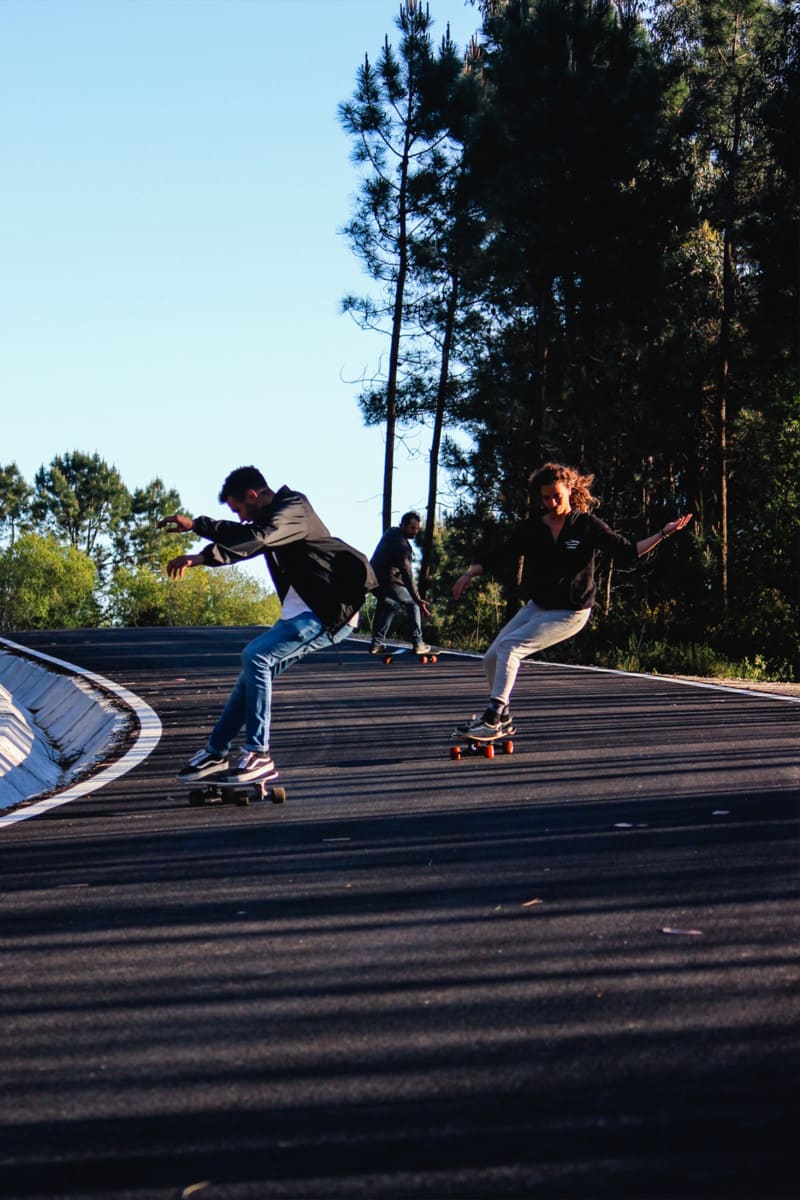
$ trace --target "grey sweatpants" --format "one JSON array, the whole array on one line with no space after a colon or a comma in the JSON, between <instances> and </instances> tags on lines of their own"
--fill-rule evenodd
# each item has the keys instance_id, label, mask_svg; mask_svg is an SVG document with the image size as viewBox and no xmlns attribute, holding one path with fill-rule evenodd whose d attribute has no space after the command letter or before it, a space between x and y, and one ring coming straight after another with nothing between
<instances>
[{"instance_id":1,"label":"grey sweatpants","mask_svg":"<svg viewBox=\"0 0 800 1200\"><path fill-rule=\"evenodd\" d=\"M563 641L577 634L589 620L592 610L545 610L530 600L501 630L484 655L483 664L490 688L490 697L508 704L522 660L536 652Z\"/></svg>"}]
</instances>

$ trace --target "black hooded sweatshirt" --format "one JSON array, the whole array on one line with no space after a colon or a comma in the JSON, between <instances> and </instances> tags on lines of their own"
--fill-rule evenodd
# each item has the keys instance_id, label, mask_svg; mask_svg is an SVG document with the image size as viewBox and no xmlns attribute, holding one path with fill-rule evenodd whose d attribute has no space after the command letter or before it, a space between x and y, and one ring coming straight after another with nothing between
<instances>
[{"instance_id":1,"label":"black hooded sweatshirt","mask_svg":"<svg viewBox=\"0 0 800 1200\"><path fill-rule=\"evenodd\" d=\"M593 607L596 590L594 575L595 555L597 551L605 552L623 566L633 566L638 560L636 545L628 538L614 531L596 516L573 509L556 540L539 515L516 525L502 547L487 549L477 560L491 572L499 563L524 557L521 585L522 597L548 610L580 610Z\"/></svg>"}]
</instances>

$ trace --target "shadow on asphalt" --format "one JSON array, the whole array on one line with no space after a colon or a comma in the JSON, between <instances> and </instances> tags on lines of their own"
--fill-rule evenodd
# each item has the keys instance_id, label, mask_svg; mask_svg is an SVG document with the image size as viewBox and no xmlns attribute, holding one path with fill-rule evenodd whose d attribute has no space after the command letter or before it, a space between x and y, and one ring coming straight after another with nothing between
<instances>
[{"instance_id":1,"label":"shadow on asphalt","mask_svg":"<svg viewBox=\"0 0 800 1200\"><path fill-rule=\"evenodd\" d=\"M275 750L290 794L287 806L192 810L175 784L174 769L196 745L236 671L235 637L206 665L198 630L181 637L144 630L112 671L113 638L102 636L93 666L145 695L165 723L162 744L144 767L94 795L7 830L1 841L4 969L0 1011L0 1088L5 1103L0 1196L157 1200L195 1194L207 1200L277 1197L571 1197L627 1200L766 1200L795 1194L798 860L797 707L617 677L535 667L521 683L519 754L491 761L449 762L449 713L463 714L480 686L479 663L381 669L355 648L299 667L276 687Z\"/></svg>"}]
</instances>

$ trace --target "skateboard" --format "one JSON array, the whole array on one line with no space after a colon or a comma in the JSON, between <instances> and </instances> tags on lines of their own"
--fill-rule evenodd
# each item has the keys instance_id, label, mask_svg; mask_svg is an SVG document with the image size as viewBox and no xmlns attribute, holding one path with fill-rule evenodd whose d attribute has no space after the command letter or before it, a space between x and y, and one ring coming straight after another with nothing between
<instances>
[{"instance_id":1,"label":"skateboard","mask_svg":"<svg viewBox=\"0 0 800 1200\"><path fill-rule=\"evenodd\" d=\"M394 659L403 655L410 654L422 664L435 664L438 657L435 652L419 655L413 652L412 648L408 647L401 647L393 649L387 647L386 651L383 656L383 662L387 665L391 664Z\"/></svg>"},{"instance_id":2,"label":"skateboard","mask_svg":"<svg viewBox=\"0 0 800 1200\"><path fill-rule=\"evenodd\" d=\"M210 780L204 782L194 782L190 787L187 800L191 806L196 807L212 804L247 806L252 801L263 801L270 799L273 804L284 804L286 800L286 789L281 786L272 786L271 781L254 782L232 786Z\"/></svg>"},{"instance_id":3,"label":"skateboard","mask_svg":"<svg viewBox=\"0 0 800 1200\"><path fill-rule=\"evenodd\" d=\"M463 756L481 756L487 758L495 757L497 746L505 754L512 754L514 750L513 736L516 731L513 726L498 733L495 737L488 739L475 739L457 729L451 734L452 742L450 749L450 760L461 760Z\"/></svg>"}]
</instances>

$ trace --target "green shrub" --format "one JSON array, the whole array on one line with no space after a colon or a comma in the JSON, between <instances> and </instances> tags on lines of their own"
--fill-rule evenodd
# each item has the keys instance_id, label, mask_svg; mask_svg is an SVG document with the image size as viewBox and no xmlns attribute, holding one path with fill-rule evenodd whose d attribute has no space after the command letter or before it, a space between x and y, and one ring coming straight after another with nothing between
<instances>
[{"instance_id":1,"label":"green shrub","mask_svg":"<svg viewBox=\"0 0 800 1200\"><path fill-rule=\"evenodd\" d=\"M19 537L0 557L0 627L7 629L76 628L100 624L100 614L95 594L97 571L93 562L84 552L59 542L54 536L28 533Z\"/></svg>"},{"instance_id":2,"label":"green shrub","mask_svg":"<svg viewBox=\"0 0 800 1200\"><path fill-rule=\"evenodd\" d=\"M145 567L133 569L122 567L115 572L110 589L110 611L114 624L126 626L149 625L198 626L271 625L279 618L281 605L277 595L252 577L234 569L212 569L192 568L182 580L172 580Z\"/></svg>"}]
</instances>

